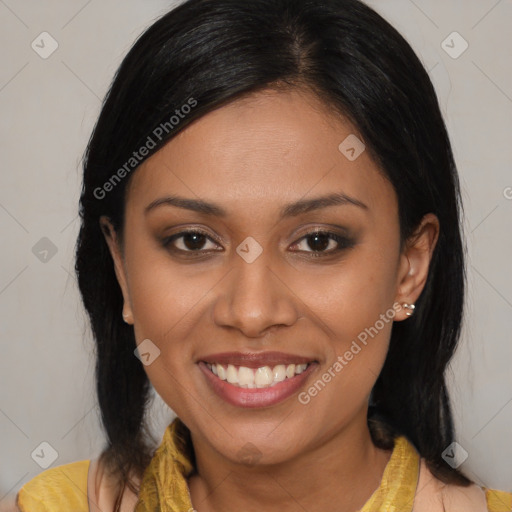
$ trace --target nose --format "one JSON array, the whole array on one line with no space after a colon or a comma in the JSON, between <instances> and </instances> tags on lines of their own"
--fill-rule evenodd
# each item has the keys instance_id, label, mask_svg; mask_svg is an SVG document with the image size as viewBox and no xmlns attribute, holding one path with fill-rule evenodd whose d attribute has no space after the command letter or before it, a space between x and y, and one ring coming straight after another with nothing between
<instances>
[{"instance_id":1,"label":"nose","mask_svg":"<svg viewBox=\"0 0 512 512\"><path fill-rule=\"evenodd\" d=\"M236 255L230 272L223 280L218 297L214 305L213 315L215 323L219 326L237 329L247 337L256 338L278 326L292 326L299 317L298 299L279 271L279 265L271 264L264 251L255 261L249 263Z\"/></svg>"}]
</instances>

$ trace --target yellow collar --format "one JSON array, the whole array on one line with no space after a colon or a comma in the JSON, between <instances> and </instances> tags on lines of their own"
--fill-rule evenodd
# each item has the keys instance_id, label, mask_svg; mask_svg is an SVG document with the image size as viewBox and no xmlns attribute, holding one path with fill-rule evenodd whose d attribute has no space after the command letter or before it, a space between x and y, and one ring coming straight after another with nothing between
<instances>
[{"instance_id":1,"label":"yellow collar","mask_svg":"<svg viewBox=\"0 0 512 512\"><path fill-rule=\"evenodd\" d=\"M193 510L186 478L195 470L192 461L192 452L187 429L177 417L166 429L162 440L143 476L138 501L134 512L147 512L157 510L164 512L180 512ZM382 510L389 512L411 512L418 480L420 459L419 455L413 446L404 436L396 438L393 451L384 472L380 486L372 495L359 512L378 512Z\"/></svg>"}]
</instances>

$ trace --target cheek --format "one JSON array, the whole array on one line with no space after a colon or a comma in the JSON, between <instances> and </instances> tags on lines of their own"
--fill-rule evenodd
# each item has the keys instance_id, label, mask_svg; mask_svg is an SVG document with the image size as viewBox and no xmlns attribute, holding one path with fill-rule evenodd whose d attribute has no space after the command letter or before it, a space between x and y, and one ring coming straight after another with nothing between
<instances>
[{"instance_id":1,"label":"cheek","mask_svg":"<svg viewBox=\"0 0 512 512\"><path fill-rule=\"evenodd\" d=\"M158 348L159 355L151 364L144 367L152 386L170 408L181 417L188 418L195 405L194 401L189 402L189 381L194 378L197 368L194 362L194 329L197 325L197 316L200 312L206 291L214 284L207 288L205 278L192 277L178 270L175 264L169 264L169 260L161 256L151 256L148 251L143 253L141 263L133 266L130 285L132 305L135 322L134 328L137 342L148 339ZM184 404L188 404L185 410L182 410Z\"/></svg>"},{"instance_id":2,"label":"cheek","mask_svg":"<svg viewBox=\"0 0 512 512\"><path fill-rule=\"evenodd\" d=\"M325 349L326 360L319 368L310 385L299 398L301 404L309 404L313 415L323 418L326 425L334 424L339 425L344 423L354 416L361 407L366 405L366 400L372 389L386 359L395 312L388 300L384 300L386 294L379 295L367 287L373 280L369 277L368 282L348 282L340 278L338 287L332 286L329 293L331 307L328 311L324 311L321 317L324 325L329 327L328 333L330 340L329 347Z\"/></svg>"},{"instance_id":3,"label":"cheek","mask_svg":"<svg viewBox=\"0 0 512 512\"><path fill-rule=\"evenodd\" d=\"M364 246L340 264L332 267L321 274L317 273L313 276L298 276L294 285L301 287L300 295L306 298L309 308L314 311L331 330L330 335L335 339L345 342L372 326L379 320L380 316L388 311L388 317L393 314L392 308L396 293L396 255L385 249L374 248ZM379 322L380 330L389 335L389 329L383 328Z\"/></svg>"},{"instance_id":4,"label":"cheek","mask_svg":"<svg viewBox=\"0 0 512 512\"><path fill-rule=\"evenodd\" d=\"M144 241L141 235L140 242L133 246L127 254L131 303L137 328L141 336L148 337L153 337L163 343L167 340L180 338L177 334L187 329L191 322L195 310L201 307L201 303L208 291L215 283L215 276L210 272L198 273L195 265L186 265L175 262L168 255L163 248L155 247L156 242Z\"/></svg>"},{"instance_id":5,"label":"cheek","mask_svg":"<svg viewBox=\"0 0 512 512\"><path fill-rule=\"evenodd\" d=\"M159 251L155 252L142 247L133 251L129 262L130 288L130 295L135 324L135 337L138 343L148 339L158 348L159 355L152 363L144 368L153 386L166 403L176 412L176 405L181 402L180 391L192 372L196 370L193 360L193 330L198 321L196 316L207 289L205 280L192 277L178 270L175 264L170 264L164 253Z\"/></svg>"},{"instance_id":6,"label":"cheek","mask_svg":"<svg viewBox=\"0 0 512 512\"><path fill-rule=\"evenodd\" d=\"M395 312L393 305L395 299L396 267L396 253L392 249L369 243L364 247L360 247L357 256L349 257L341 264L324 275L302 280L303 294L308 289L308 306L322 322L318 325L323 328L330 340L326 363L315 378L324 381L336 393L323 393L318 404L323 403L323 407L337 407L341 403L355 407L368 395L384 363L387 353ZM316 389L311 392L320 394ZM320 382L317 388L323 388Z\"/></svg>"}]
</instances>

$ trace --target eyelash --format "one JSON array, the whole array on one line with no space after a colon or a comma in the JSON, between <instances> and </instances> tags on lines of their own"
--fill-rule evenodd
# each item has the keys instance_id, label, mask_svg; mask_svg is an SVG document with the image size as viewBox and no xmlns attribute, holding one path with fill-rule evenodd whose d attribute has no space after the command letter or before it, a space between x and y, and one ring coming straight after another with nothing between
<instances>
[{"instance_id":1,"label":"eyelash","mask_svg":"<svg viewBox=\"0 0 512 512\"><path fill-rule=\"evenodd\" d=\"M354 240L334 232L323 230L314 230L304 235L296 242L292 245L296 245L300 242L316 235L327 235L329 239L333 240L339 244L337 248L326 251L297 251L300 252L305 252L309 254L309 257L317 258L318 257L327 257L353 247L355 244ZM195 229L191 229L177 233L163 240L163 246L172 252L184 254L189 254L193 257L201 256L207 252L221 252L216 250L206 250L202 249L194 250L188 250L178 249L172 246L172 243L186 235L192 235L194 234L203 236L215 243L215 241L205 232Z\"/></svg>"}]
</instances>

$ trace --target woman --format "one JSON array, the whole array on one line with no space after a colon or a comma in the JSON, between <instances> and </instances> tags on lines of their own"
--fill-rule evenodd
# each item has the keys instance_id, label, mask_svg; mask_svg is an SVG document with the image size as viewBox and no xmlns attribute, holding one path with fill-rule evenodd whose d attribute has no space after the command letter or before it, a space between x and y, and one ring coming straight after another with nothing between
<instances>
[{"instance_id":1,"label":"woman","mask_svg":"<svg viewBox=\"0 0 512 512\"><path fill-rule=\"evenodd\" d=\"M83 301L90 317L97 346L97 391L108 444L98 461L82 461L47 470L24 486L17 497L19 510L127 510L145 511L289 510L358 511L512 510L512 494L477 487L458 469L463 453L455 438L444 372L459 339L464 291L464 259L460 230L458 177L449 141L430 78L409 45L385 20L357 0L189 0L160 19L139 38L117 73L88 147L85 160L76 268ZM153 450L145 419L151 385L178 416L167 429L158 450Z\"/></svg>"}]
</instances>

